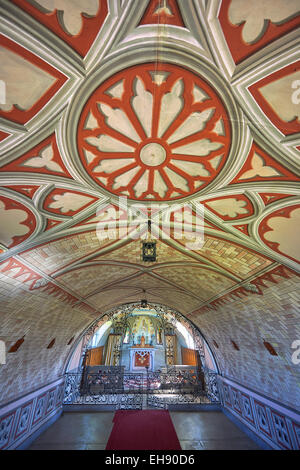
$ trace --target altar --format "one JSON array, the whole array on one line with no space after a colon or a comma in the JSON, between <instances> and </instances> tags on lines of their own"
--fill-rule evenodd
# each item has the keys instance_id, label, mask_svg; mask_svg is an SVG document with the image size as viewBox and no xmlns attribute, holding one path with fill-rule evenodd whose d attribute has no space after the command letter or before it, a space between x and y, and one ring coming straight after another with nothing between
<instances>
[{"instance_id":1,"label":"altar","mask_svg":"<svg viewBox=\"0 0 300 470\"><path fill-rule=\"evenodd\" d=\"M150 372L154 370L154 363L155 349L152 347L145 347L143 348L139 347L131 347L130 350L130 371L141 372L146 371L146 366Z\"/></svg>"}]
</instances>

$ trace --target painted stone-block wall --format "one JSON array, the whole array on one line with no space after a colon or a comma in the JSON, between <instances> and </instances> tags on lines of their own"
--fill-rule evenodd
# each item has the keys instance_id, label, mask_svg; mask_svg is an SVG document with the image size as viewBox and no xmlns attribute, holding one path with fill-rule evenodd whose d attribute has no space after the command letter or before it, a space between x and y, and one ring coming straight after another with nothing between
<instances>
[{"instance_id":1,"label":"painted stone-block wall","mask_svg":"<svg viewBox=\"0 0 300 470\"><path fill-rule=\"evenodd\" d=\"M6 351L19 339L25 335L24 342L15 353L6 353L6 364L0 366L1 379L0 384L0 405L7 403L60 377L63 373L66 359L78 336L94 319L93 315L78 309L55 297L44 292L39 289L31 291L23 284L21 278L17 279L0 273L0 339L6 342ZM55 337L55 343L51 349L46 348ZM71 346L67 344L74 335L74 340Z\"/></svg>"},{"instance_id":2,"label":"painted stone-block wall","mask_svg":"<svg viewBox=\"0 0 300 470\"><path fill-rule=\"evenodd\" d=\"M264 280L264 284L269 287L262 288L263 295L253 294L229 300L225 304L205 313L190 315L190 319L199 327L212 348L219 366L221 375L234 380L243 385L266 395L294 409L300 409L300 365L292 363L292 355L294 351L291 347L293 341L300 339L300 279L297 275L291 274L289 279L279 279L276 284ZM263 344L264 340L271 343L278 355L274 356L270 354ZM235 349L231 341L235 342L239 349Z\"/></svg>"}]
</instances>

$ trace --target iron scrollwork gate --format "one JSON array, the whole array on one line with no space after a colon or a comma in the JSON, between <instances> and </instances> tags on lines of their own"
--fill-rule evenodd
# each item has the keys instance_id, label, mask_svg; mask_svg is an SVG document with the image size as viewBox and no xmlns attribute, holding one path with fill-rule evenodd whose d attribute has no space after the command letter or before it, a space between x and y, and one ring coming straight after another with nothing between
<instances>
[{"instance_id":1,"label":"iron scrollwork gate","mask_svg":"<svg viewBox=\"0 0 300 470\"><path fill-rule=\"evenodd\" d=\"M206 404L218 402L215 376L210 375L208 384L204 387L200 372L194 368L183 370L170 369L167 373L158 372L136 373L131 373L124 371L124 367L101 366L94 368L87 368L81 373L67 373L65 379L64 405L108 405L118 409L168 408L171 404L188 404L197 403Z\"/></svg>"}]
</instances>

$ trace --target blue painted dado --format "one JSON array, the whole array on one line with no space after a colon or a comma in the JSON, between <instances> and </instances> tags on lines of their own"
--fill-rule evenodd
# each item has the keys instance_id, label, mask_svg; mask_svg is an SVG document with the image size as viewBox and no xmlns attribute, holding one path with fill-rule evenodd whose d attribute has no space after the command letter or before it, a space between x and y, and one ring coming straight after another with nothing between
<instances>
[{"instance_id":1,"label":"blue painted dado","mask_svg":"<svg viewBox=\"0 0 300 470\"><path fill-rule=\"evenodd\" d=\"M218 383L222 407L225 414L237 423L242 430L255 440L255 437L259 439L261 447L282 450L296 450L300 449L300 413L295 410L290 409L276 402L229 379L218 376Z\"/></svg>"},{"instance_id":2,"label":"blue painted dado","mask_svg":"<svg viewBox=\"0 0 300 470\"><path fill-rule=\"evenodd\" d=\"M61 378L4 406L0 410L0 450L15 449L26 449L31 443L35 439L60 417L62 410L62 405L64 388L63 387L64 379Z\"/></svg>"}]
</instances>

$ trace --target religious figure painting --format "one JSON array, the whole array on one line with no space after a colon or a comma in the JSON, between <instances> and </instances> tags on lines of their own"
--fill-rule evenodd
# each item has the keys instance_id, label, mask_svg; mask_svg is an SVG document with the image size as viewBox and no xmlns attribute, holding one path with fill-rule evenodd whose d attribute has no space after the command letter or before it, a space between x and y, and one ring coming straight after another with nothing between
<instances>
[{"instance_id":1,"label":"religious figure painting","mask_svg":"<svg viewBox=\"0 0 300 470\"><path fill-rule=\"evenodd\" d=\"M153 324L153 323L149 317L139 316L135 321L133 325L132 330L133 344L141 344L142 337L144 340L144 345L150 345L153 341L154 336L155 338L155 330Z\"/></svg>"}]
</instances>

